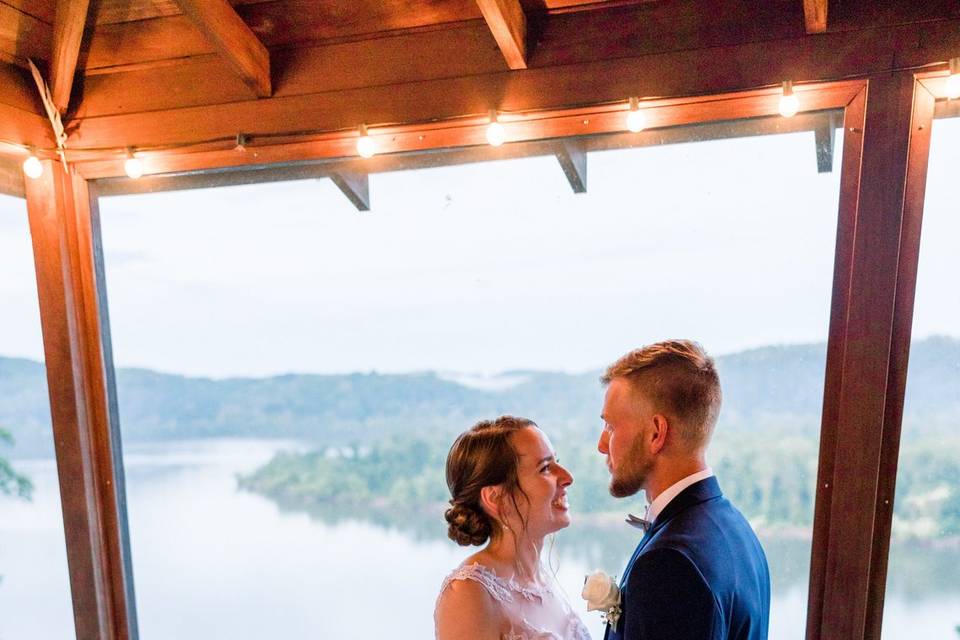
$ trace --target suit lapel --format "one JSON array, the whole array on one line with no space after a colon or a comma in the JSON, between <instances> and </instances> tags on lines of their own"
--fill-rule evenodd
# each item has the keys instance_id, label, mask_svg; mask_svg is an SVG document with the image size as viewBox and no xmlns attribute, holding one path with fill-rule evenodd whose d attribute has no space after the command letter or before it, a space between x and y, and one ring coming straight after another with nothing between
<instances>
[{"instance_id":1,"label":"suit lapel","mask_svg":"<svg viewBox=\"0 0 960 640\"><path fill-rule=\"evenodd\" d=\"M638 544L632 556L620 581L620 588L623 589L634 564L644 548L650 541L670 520L683 511L693 506L714 498L722 496L718 481L714 475L686 488L672 500L667 505L657 517L650 528Z\"/></svg>"}]
</instances>

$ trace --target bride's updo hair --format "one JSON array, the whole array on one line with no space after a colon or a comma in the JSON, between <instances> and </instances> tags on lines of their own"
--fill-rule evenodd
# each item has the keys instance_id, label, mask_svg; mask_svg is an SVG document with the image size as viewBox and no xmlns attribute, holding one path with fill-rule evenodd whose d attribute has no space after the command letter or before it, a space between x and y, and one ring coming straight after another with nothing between
<instances>
[{"instance_id":1,"label":"bride's updo hair","mask_svg":"<svg viewBox=\"0 0 960 640\"><path fill-rule=\"evenodd\" d=\"M518 484L517 470L519 457L510 440L512 433L537 425L528 419L510 416L502 416L493 420L486 420L479 422L455 440L448 454L446 465L446 481L452 497L450 501L451 507L445 511L449 538L463 546L480 545L500 532L500 525L484 511L480 503L480 492L483 487L502 485L516 506L515 495L523 493Z\"/></svg>"}]
</instances>

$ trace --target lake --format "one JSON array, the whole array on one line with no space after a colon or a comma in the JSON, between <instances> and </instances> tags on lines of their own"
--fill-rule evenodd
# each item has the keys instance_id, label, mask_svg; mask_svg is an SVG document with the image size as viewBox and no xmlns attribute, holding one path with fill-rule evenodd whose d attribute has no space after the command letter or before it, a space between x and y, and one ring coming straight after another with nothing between
<instances>
[{"instance_id":1,"label":"lake","mask_svg":"<svg viewBox=\"0 0 960 640\"><path fill-rule=\"evenodd\" d=\"M125 454L130 523L140 635L143 640L292 639L384 637L417 640L433 637L432 614L438 587L446 573L472 551L446 540L442 518L410 524L410 514L397 514L396 522L362 513L313 514L285 511L266 498L237 490L236 474L254 470L280 449L298 449L293 442L231 439L128 445ZM54 640L74 638L55 466L52 460L19 460L15 466L33 480L36 492L31 503L0 497L0 640ZM960 558L960 549L918 549L916 545L894 547L895 566L910 567L902 575L892 575L886 606L883 638L960 639L960 583L954 577ZM606 535L577 525L576 513L573 526L558 535L551 556L560 583L596 638L603 637L598 613L585 613L579 594L584 574L598 567L617 574L640 534L623 524ZM775 581L770 638L801 639L805 628L807 541L764 540Z\"/></svg>"}]
</instances>

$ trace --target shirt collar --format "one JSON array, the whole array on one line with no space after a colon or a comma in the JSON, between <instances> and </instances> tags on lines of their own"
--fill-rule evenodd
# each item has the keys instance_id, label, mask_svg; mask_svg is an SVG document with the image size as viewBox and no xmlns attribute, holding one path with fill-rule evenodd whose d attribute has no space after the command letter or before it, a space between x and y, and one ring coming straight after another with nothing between
<instances>
[{"instance_id":1,"label":"shirt collar","mask_svg":"<svg viewBox=\"0 0 960 640\"><path fill-rule=\"evenodd\" d=\"M712 468L708 467L700 471L689 475L675 483L656 497L648 507L645 519L651 523L655 522L657 517L671 501L685 489L690 486L700 481L708 478L714 475Z\"/></svg>"}]
</instances>

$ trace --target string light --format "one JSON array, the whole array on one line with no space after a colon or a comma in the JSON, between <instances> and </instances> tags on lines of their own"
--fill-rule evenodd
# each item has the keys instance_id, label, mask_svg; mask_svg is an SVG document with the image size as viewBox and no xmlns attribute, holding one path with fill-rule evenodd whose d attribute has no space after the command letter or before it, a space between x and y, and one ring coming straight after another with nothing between
<instances>
[{"instance_id":1,"label":"string light","mask_svg":"<svg viewBox=\"0 0 960 640\"><path fill-rule=\"evenodd\" d=\"M496 111L490 111L490 123L486 130L486 139L491 146L498 147L502 145L505 142L506 136L503 126L499 123Z\"/></svg>"},{"instance_id":2,"label":"string light","mask_svg":"<svg viewBox=\"0 0 960 640\"><path fill-rule=\"evenodd\" d=\"M143 176L143 169L142 162L134 156L132 147L127 150L127 158L124 163L124 169L127 176L133 179L137 179Z\"/></svg>"},{"instance_id":3,"label":"string light","mask_svg":"<svg viewBox=\"0 0 960 640\"><path fill-rule=\"evenodd\" d=\"M786 79L782 86L782 94L779 103L779 111L782 116L788 118L794 116L799 110L799 101L793 90L792 81Z\"/></svg>"},{"instance_id":4,"label":"string light","mask_svg":"<svg viewBox=\"0 0 960 640\"><path fill-rule=\"evenodd\" d=\"M361 124L359 127L359 137L356 144L357 151L360 156L364 158L369 158L375 155L377 150L375 142L369 135L365 124Z\"/></svg>"},{"instance_id":5,"label":"string light","mask_svg":"<svg viewBox=\"0 0 960 640\"><path fill-rule=\"evenodd\" d=\"M31 153L29 157L23 162L22 167L24 174L31 179L36 179L42 176L44 169L42 164L35 154Z\"/></svg>"},{"instance_id":6,"label":"string light","mask_svg":"<svg viewBox=\"0 0 960 640\"><path fill-rule=\"evenodd\" d=\"M629 100L629 109L626 118L626 124L629 131L636 133L642 131L646 125L646 119L645 114L639 109L639 101L637 97L631 97Z\"/></svg>"},{"instance_id":7,"label":"string light","mask_svg":"<svg viewBox=\"0 0 960 640\"><path fill-rule=\"evenodd\" d=\"M951 100L960 98L960 57L953 57L949 62L950 74L946 81L945 86L946 97Z\"/></svg>"}]
</instances>

